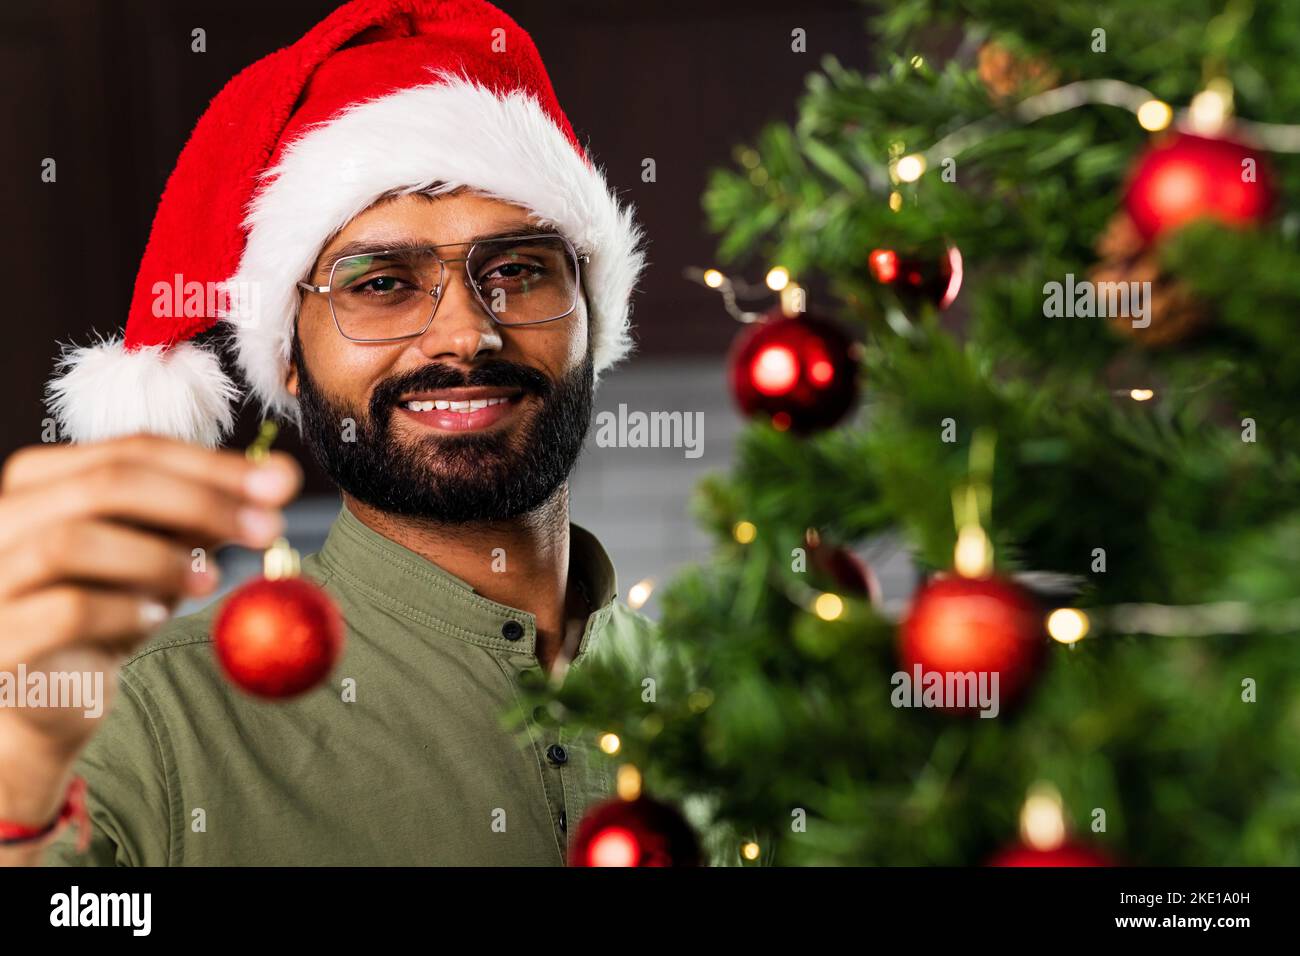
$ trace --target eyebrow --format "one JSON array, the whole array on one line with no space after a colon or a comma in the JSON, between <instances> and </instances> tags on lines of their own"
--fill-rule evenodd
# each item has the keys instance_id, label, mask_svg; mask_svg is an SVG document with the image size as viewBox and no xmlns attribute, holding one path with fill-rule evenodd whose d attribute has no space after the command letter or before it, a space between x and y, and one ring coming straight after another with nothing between
<instances>
[{"instance_id":1,"label":"eyebrow","mask_svg":"<svg viewBox=\"0 0 1300 956\"><path fill-rule=\"evenodd\" d=\"M431 243L422 239L395 237L388 239L378 239L356 240L345 244L322 258L313 272L328 275L339 260L348 256L369 255L388 252L400 254L452 245L467 245L471 243L525 235L561 235L556 227L533 225L522 223L485 233L478 234L465 240L437 243Z\"/></svg>"}]
</instances>

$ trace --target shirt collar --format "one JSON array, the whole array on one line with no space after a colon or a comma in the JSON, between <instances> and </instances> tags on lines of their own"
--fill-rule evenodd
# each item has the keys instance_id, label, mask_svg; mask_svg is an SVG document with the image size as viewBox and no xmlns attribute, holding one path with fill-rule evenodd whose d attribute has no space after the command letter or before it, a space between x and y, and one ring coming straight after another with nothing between
<instances>
[{"instance_id":1,"label":"shirt collar","mask_svg":"<svg viewBox=\"0 0 1300 956\"><path fill-rule=\"evenodd\" d=\"M342 586L350 586L368 600L382 604L429 629L493 649L535 656L536 626L534 614L490 600L477 593L470 584L364 524L344 504L320 552L312 559ZM594 635L609 621L617 594L617 575L609 556L597 538L587 530L571 522L569 573L581 580L596 607L589 617L575 660L583 655ZM514 641L504 635L515 631L511 621L523 626L523 634Z\"/></svg>"}]
</instances>

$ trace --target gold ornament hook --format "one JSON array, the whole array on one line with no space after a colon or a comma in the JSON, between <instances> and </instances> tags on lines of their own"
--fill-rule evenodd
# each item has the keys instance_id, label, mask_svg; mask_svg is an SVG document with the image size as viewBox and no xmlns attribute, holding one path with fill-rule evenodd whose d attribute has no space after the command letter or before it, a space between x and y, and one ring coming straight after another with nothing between
<instances>
[{"instance_id":1,"label":"gold ornament hook","mask_svg":"<svg viewBox=\"0 0 1300 956\"><path fill-rule=\"evenodd\" d=\"M299 554L290 544L287 538L279 537L263 554L263 574L266 579L273 580L295 577L300 574L301 566ZM261 423L258 434L246 451L247 459L254 462L264 462L269 456L270 450L278 434L278 424L272 420L264 419Z\"/></svg>"}]
</instances>

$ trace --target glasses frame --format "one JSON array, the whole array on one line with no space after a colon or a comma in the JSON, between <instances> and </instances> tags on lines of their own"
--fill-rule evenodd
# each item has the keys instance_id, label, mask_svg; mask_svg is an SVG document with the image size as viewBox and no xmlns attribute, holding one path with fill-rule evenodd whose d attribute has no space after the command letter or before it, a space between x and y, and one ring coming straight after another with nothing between
<instances>
[{"instance_id":1,"label":"glasses frame","mask_svg":"<svg viewBox=\"0 0 1300 956\"><path fill-rule=\"evenodd\" d=\"M569 238L559 233L547 232L543 233L528 233L437 244L419 248L432 251L440 266L440 282L433 290L420 290L433 297L434 305L425 324L419 331L400 336L375 339L359 339L348 335L342 328L336 313L331 294L335 273L341 263L356 256L346 256L335 261L331 267L328 284L320 286L301 280L296 285L305 292L326 294L332 319L339 334L347 340L360 343L384 343L402 341L424 335L432 325L446 288L448 275L453 271L447 265L460 262L465 263L462 280L480 306L496 324L505 328L527 327L550 323L566 318L575 311L582 286L582 265L590 263L590 254L579 254ZM575 292L573 304L565 313L551 318L525 322L502 322L487 304L469 271L468 264L479 245L528 239L557 239L562 242L573 259L575 271ZM470 245L465 257L445 258L437 254L436 249ZM358 255L381 256L392 254L398 250L382 250Z\"/></svg>"}]
</instances>

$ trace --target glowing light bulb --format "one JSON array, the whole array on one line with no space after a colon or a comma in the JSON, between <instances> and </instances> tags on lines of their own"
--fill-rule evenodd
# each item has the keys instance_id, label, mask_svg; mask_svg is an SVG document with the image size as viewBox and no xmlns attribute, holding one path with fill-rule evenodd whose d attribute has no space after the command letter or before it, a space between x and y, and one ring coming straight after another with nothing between
<instances>
[{"instance_id":1,"label":"glowing light bulb","mask_svg":"<svg viewBox=\"0 0 1300 956\"><path fill-rule=\"evenodd\" d=\"M638 769L633 764L625 764L619 767L616 776L616 793L621 799L629 801L637 799L641 794L642 778Z\"/></svg>"},{"instance_id":2,"label":"glowing light bulb","mask_svg":"<svg viewBox=\"0 0 1300 956\"><path fill-rule=\"evenodd\" d=\"M1031 788L1022 808L1020 818L1020 829L1022 838L1026 844L1040 851L1049 851L1060 846L1065 840L1066 830L1061 797L1055 787L1045 783L1040 783Z\"/></svg>"},{"instance_id":3,"label":"glowing light bulb","mask_svg":"<svg viewBox=\"0 0 1300 956\"><path fill-rule=\"evenodd\" d=\"M600 736L599 741L600 750L609 755L617 754L621 747L621 741L617 734L611 733L605 733Z\"/></svg>"},{"instance_id":4,"label":"glowing light bulb","mask_svg":"<svg viewBox=\"0 0 1300 956\"><path fill-rule=\"evenodd\" d=\"M1052 611L1047 620L1047 629L1050 636L1059 643L1072 644L1082 639L1088 633L1090 625L1088 618L1083 612L1072 608L1062 608Z\"/></svg>"},{"instance_id":5,"label":"glowing light bulb","mask_svg":"<svg viewBox=\"0 0 1300 956\"><path fill-rule=\"evenodd\" d=\"M653 580L647 578L636 583L628 590L627 605L634 610L643 607L653 592L654 586Z\"/></svg>"},{"instance_id":6,"label":"glowing light bulb","mask_svg":"<svg viewBox=\"0 0 1300 956\"><path fill-rule=\"evenodd\" d=\"M968 524L960 529L954 552L954 568L960 576L970 578L980 578L988 575L992 567L992 549L987 536L982 527L976 524Z\"/></svg>"},{"instance_id":7,"label":"glowing light bulb","mask_svg":"<svg viewBox=\"0 0 1300 956\"><path fill-rule=\"evenodd\" d=\"M733 529L733 536L738 543L747 544L751 542L755 539L757 531L756 526L752 523L748 521L741 521L736 523Z\"/></svg>"},{"instance_id":8,"label":"glowing light bulb","mask_svg":"<svg viewBox=\"0 0 1300 956\"><path fill-rule=\"evenodd\" d=\"M838 619L843 614L844 606L842 599L834 593L826 592L819 595L814 602L814 610L818 617L827 621Z\"/></svg>"},{"instance_id":9,"label":"glowing light bulb","mask_svg":"<svg viewBox=\"0 0 1300 956\"><path fill-rule=\"evenodd\" d=\"M725 282L725 276L721 272L715 269L707 269L703 275L703 280L706 285L711 288L718 288Z\"/></svg>"},{"instance_id":10,"label":"glowing light bulb","mask_svg":"<svg viewBox=\"0 0 1300 956\"><path fill-rule=\"evenodd\" d=\"M896 164L895 173L899 181L907 183L914 182L926 171L926 159L920 154L911 154L901 158Z\"/></svg>"},{"instance_id":11,"label":"glowing light bulb","mask_svg":"<svg viewBox=\"0 0 1300 956\"><path fill-rule=\"evenodd\" d=\"M1206 88L1194 96L1189 105L1188 114L1188 124L1194 132L1210 135L1219 133L1232 113L1233 105L1233 88L1227 80L1220 78L1209 82Z\"/></svg>"},{"instance_id":12,"label":"glowing light bulb","mask_svg":"<svg viewBox=\"0 0 1300 956\"><path fill-rule=\"evenodd\" d=\"M1139 125L1144 129L1150 132L1157 132L1163 130L1169 126L1172 120L1173 114L1171 107L1166 103L1157 99L1152 99L1146 101L1139 106L1136 115Z\"/></svg>"},{"instance_id":13,"label":"glowing light bulb","mask_svg":"<svg viewBox=\"0 0 1300 956\"><path fill-rule=\"evenodd\" d=\"M769 270L765 280L768 287L774 291L780 291L789 283L790 277L788 270L781 266L776 266Z\"/></svg>"}]
</instances>

